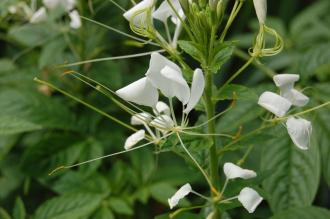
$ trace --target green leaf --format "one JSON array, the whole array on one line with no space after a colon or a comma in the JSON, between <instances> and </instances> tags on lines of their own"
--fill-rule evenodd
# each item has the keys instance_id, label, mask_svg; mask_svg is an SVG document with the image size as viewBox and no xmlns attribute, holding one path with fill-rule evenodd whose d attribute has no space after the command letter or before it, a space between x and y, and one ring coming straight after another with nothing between
<instances>
[{"instance_id":1,"label":"green leaf","mask_svg":"<svg viewBox=\"0 0 330 219\"><path fill-rule=\"evenodd\" d=\"M227 42L223 43L220 43L216 44L214 50L215 50L215 54L212 61L210 65L211 71L211 72L215 73L218 72L218 71L224 63L228 61L228 60L232 55L234 51L234 43L232 42Z\"/></svg>"},{"instance_id":2,"label":"green leaf","mask_svg":"<svg viewBox=\"0 0 330 219\"><path fill-rule=\"evenodd\" d=\"M248 100L256 102L258 98L257 94L251 89L250 89L247 87L240 85L232 84L230 84L228 85L222 89L222 88L217 92L213 98L215 100Z\"/></svg>"},{"instance_id":3,"label":"green leaf","mask_svg":"<svg viewBox=\"0 0 330 219\"><path fill-rule=\"evenodd\" d=\"M7 72L15 70L16 67L14 63L9 59L0 59L0 73L5 72Z\"/></svg>"},{"instance_id":4,"label":"green leaf","mask_svg":"<svg viewBox=\"0 0 330 219\"><path fill-rule=\"evenodd\" d=\"M175 188L171 185L167 183L159 182L161 183L157 183L150 186L150 191L153 198L163 204L168 205L168 204L167 200L176 192L176 188Z\"/></svg>"},{"instance_id":5,"label":"green leaf","mask_svg":"<svg viewBox=\"0 0 330 219\"><path fill-rule=\"evenodd\" d=\"M115 217L112 212L108 207L102 206L103 207L99 208L91 218L92 219L115 219Z\"/></svg>"},{"instance_id":6,"label":"green leaf","mask_svg":"<svg viewBox=\"0 0 330 219\"><path fill-rule=\"evenodd\" d=\"M329 163L330 157L330 125L329 120L330 122L330 117L329 110L327 109L322 109L318 111L317 111L315 120L314 124L315 128L314 129L317 136L317 140L320 147L322 164L322 168L323 176L325 179L328 185L330 186L330 161Z\"/></svg>"},{"instance_id":7,"label":"green leaf","mask_svg":"<svg viewBox=\"0 0 330 219\"><path fill-rule=\"evenodd\" d=\"M178 41L178 44L182 50L188 54L193 58L198 61L202 63L204 63L203 57L203 53L202 53L200 48L199 45L195 44L196 43L189 41L185 41L182 40Z\"/></svg>"},{"instance_id":8,"label":"green leaf","mask_svg":"<svg viewBox=\"0 0 330 219\"><path fill-rule=\"evenodd\" d=\"M35 214L34 219L77 219L85 217L93 212L100 204L102 200L102 195L99 195L87 193L75 193L61 196L53 198L47 201L40 206L38 208Z\"/></svg>"},{"instance_id":9,"label":"green leaf","mask_svg":"<svg viewBox=\"0 0 330 219\"><path fill-rule=\"evenodd\" d=\"M13 214L13 218L16 219L25 219L26 217L26 212L24 204L20 197L16 198L15 207L14 205Z\"/></svg>"},{"instance_id":10,"label":"green leaf","mask_svg":"<svg viewBox=\"0 0 330 219\"><path fill-rule=\"evenodd\" d=\"M63 63L65 61L63 55L64 57L63 53L67 45L66 44L63 38L59 38L59 39L52 41L44 46L42 49L39 59L39 68L41 69L46 66L54 66L54 65Z\"/></svg>"},{"instance_id":11,"label":"green leaf","mask_svg":"<svg viewBox=\"0 0 330 219\"><path fill-rule=\"evenodd\" d=\"M3 219L12 219L8 213L4 208L0 207L0 218Z\"/></svg>"},{"instance_id":12,"label":"green leaf","mask_svg":"<svg viewBox=\"0 0 330 219\"><path fill-rule=\"evenodd\" d=\"M79 157L79 162L81 162L99 157L101 157L103 154L103 145L99 142L93 139L89 139L83 147L81 154ZM80 172L87 176L95 172L102 162L101 160L97 160L87 165L83 165L79 167Z\"/></svg>"},{"instance_id":13,"label":"green leaf","mask_svg":"<svg viewBox=\"0 0 330 219\"><path fill-rule=\"evenodd\" d=\"M274 133L278 136L265 144L261 160L261 170L263 171L272 170L272 175L264 181L263 186L268 195L267 199L273 212L278 212L290 208L311 205L317 192L320 176L320 157L318 145L313 140L309 149L310 150L304 151L299 149L294 145L289 137L286 129L282 125L268 131Z\"/></svg>"},{"instance_id":14,"label":"green leaf","mask_svg":"<svg viewBox=\"0 0 330 219\"><path fill-rule=\"evenodd\" d=\"M8 135L15 134L32 131L38 130L42 128L42 126L38 125L28 121L26 121L23 119L12 116L1 116L0 114L0 135Z\"/></svg>"},{"instance_id":15,"label":"green leaf","mask_svg":"<svg viewBox=\"0 0 330 219\"><path fill-rule=\"evenodd\" d=\"M330 211L327 209L322 208L318 207L310 206L312 207L308 207L292 208L287 210L276 214L270 218L268 219L326 219L330 218Z\"/></svg>"},{"instance_id":16,"label":"green leaf","mask_svg":"<svg viewBox=\"0 0 330 219\"><path fill-rule=\"evenodd\" d=\"M117 198L113 197L109 199L108 202L109 205L113 211L119 214L128 215L133 215L134 212L133 211L132 207L124 200L120 198Z\"/></svg>"},{"instance_id":17,"label":"green leaf","mask_svg":"<svg viewBox=\"0 0 330 219\"><path fill-rule=\"evenodd\" d=\"M27 24L20 26L16 26L10 29L9 33L9 37L25 46L32 47L41 45L45 43L57 35L56 30L49 25L45 24L34 25L32 24Z\"/></svg>"}]
</instances>

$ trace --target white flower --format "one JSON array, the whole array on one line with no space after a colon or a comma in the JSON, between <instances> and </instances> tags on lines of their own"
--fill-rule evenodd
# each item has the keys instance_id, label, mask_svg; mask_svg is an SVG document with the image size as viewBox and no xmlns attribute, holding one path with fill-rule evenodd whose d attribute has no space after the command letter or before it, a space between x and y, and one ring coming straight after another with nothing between
<instances>
[{"instance_id":1,"label":"white flower","mask_svg":"<svg viewBox=\"0 0 330 219\"><path fill-rule=\"evenodd\" d=\"M69 13L69 16L71 20L70 23L70 27L74 29L77 29L81 27L81 21L80 16L77 10L73 10L73 11Z\"/></svg>"},{"instance_id":2,"label":"white flower","mask_svg":"<svg viewBox=\"0 0 330 219\"><path fill-rule=\"evenodd\" d=\"M146 25L147 15L147 10L152 7L153 7L154 3L154 0L143 0L127 11L122 15L130 22L131 22L133 18L133 24L138 27L143 27Z\"/></svg>"},{"instance_id":3,"label":"white flower","mask_svg":"<svg viewBox=\"0 0 330 219\"><path fill-rule=\"evenodd\" d=\"M155 119L151 121L150 126L157 127L155 128L162 130L160 131L165 131L174 127L175 124L174 123L171 117L167 115L161 115L155 118Z\"/></svg>"},{"instance_id":4,"label":"white flower","mask_svg":"<svg viewBox=\"0 0 330 219\"><path fill-rule=\"evenodd\" d=\"M255 10L260 24L265 24L267 12L267 0L253 0Z\"/></svg>"},{"instance_id":5,"label":"white flower","mask_svg":"<svg viewBox=\"0 0 330 219\"><path fill-rule=\"evenodd\" d=\"M203 93L205 86L205 80L204 75L201 69L196 69L194 72L191 88L190 98L186 107L184 111L184 113L188 114L192 109L196 106L200 99L203 94Z\"/></svg>"},{"instance_id":6,"label":"white flower","mask_svg":"<svg viewBox=\"0 0 330 219\"><path fill-rule=\"evenodd\" d=\"M163 1L156 11L154 11L152 15L153 17L154 18L161 21L165 23L169 16L170 17L177 18L176 14L170 6L167 0L164 1ZM182 14L183 13L179 0L171 0L172 5L173 5L175 10L180 14L180 13Z\"/></svg>"},{"instance_id":7,"label":"white flower","mask_svg":"<svg viewBox=\"0 0 330 219\"><path fill-rule=\"evenodd\" d=\"M164 114L168 115L168 117L171 113L170 107L165 103L161 101L159 101L159 103L158 101L154 110L155 115Z\"/></svg>"},{"instance_id":8,"label":"white flower","mask_svg":"<svg viewBox=\"0 0 330 219\"><path fill-rule=\"evenodd\" d=\"M262 201L263 199L256 191L251 188L247 187L246 187L242 189L238 197L238 199L246 210L250 213L253 213L257 207Z\"/></svg>"},{"instance_id":9,"label":"white flower","mask_svg":"<svg viewBox=\"0 0 330 219\"><path fill-rule=\"evenodd\" d=\"M39 23L45 21L47 18L47 13L45 7L42 7L36 11L32 16L30 19L30 23Z\"/></svg>"},{"instance_id":10,"label":"white flower","mask_svg":"<svg viewBox=\"0 0 330 219\"><path fill-rule=\"evenodd\" d=\"M282 96L287 99L295 106L302 106L306 105L309 101L309 98L294 88L294 83L299 80L299 75L295 74L278 74L273 77L273 79L277 87L279 87L281 91L281 96Z\"/></svg>"},{"instance_id":11,"label":"white flower","mask_svg":"<svg viewBox=\"0 0 330 219\"><path fill-rule=\"evenodd\" d=\"M309 144L312 131L312 127L311 122L308 121L304 119L300 118L297 119L293 117L289 117L286 123L287 129L290 137L294 143L297 147L303 150L307 150L309 148Z\"/></svg>"},{"instance_id":12,"label":"white flower","mask_svg":"<svg viewBox=\"0 0 330 219\"><path fill-rule=\"evenodd\" d=\"M131 124L134 125L143 125L148 124L151 120L152 116L148 113L144 112L140 113L138 113L132 116L131 119Z\"/></svg>"},{"instance_id":13,"label":"white flower","mask_svg":"<svg viewBox=\"0 0 330 219\"><path fill-rule=\"evenodd\" d=\"M225 163L223 168L224 170L225 176L226 174L227 179L233 179L237 178L248 179L253 178L257 176L256 172L252 171L253 170L244 169L232 163Z\"/></svg>"},{"instance_id":14,"label":"white flower","mask_svg":"<svg viewBox=\"0 0 330 219\"><path fill-rule=\"evenodd\" d=\"M183 104L187 103L190 97L190 91L189 87L187 83L183 77L180 67L173 62L169 60L165 57L156 52L151 54L151 56L149 68L145 76L150 80L154 87L158 88L167 98L177 97Z\"/></svg>"},{"instance_id":15,"label":"white flower","mask_svg":"<svg viewBox=\"0 0 330 219\"><path fill-rule=\"evenodd\" d=\"M136 132L130 136L126 139L125 144L124 146L125 150L129 150L130 149L140 141L144 139L145 137L145 130L140 130Z\"/></svg>"},{"instance_id":16,"label":"white flower","mask_svg":"<svg viewBox=\"0 0 330 219\"><path fill-rule=\"evenodd\" d=\"M263 93L259 98L258 104L274 114L279 117L281 117L285 115L286 113L290 108L292 104L286 99L277 94L272 92L267 91Z\"/></svg>"},{"instance_id":17,"label":"white flower","mask_svg":"<svg viewBox=\"0 0 330 219\"><path fill-rule=\"evenodd\" d=\"M159 94L158 93L157 89L149 82L148 78L144 77L128 85L127 86L116 91L117 95L121 97L123 99L127 101L133 102L138 104L147 106L154 107L158 101Z\"/></svg>"},{"instance_id":18,"label":"white flower","mask_svg":"<svg viewBox=\"0 0 330 219\"><path fill-rule=\"evenodd\" d=\"M60 6L64 8L66 11L70 11L71 10L75 7L76 1L77 0L43 0L43 4L49 9L52 10Z\"/></svg>"},{"instance_id":19,"label":"white flower","mask_svg":"<svg viewBox=\"0 0 330 219\"><path fill-rule=\"evenodd\" d=\"M171 210L173 208L179 203L180 200L189 194L192 190L192 189L189 183L186 184L179 189L172 197L168 199L168 202Z\"/></svg>"}]
</instances>

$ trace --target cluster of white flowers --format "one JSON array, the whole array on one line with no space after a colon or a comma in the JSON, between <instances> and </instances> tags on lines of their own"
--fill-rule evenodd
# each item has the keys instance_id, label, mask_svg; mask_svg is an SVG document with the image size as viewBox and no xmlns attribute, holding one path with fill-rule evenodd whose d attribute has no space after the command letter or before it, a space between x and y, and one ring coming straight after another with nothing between
<instances>
[{"instance_id":1,"label":"cluster of white flowers","mask_svg":"<svg viewBox=\"0 0 330 219\"><path fill-rule=\"evenodd\" d=\"M277 74L273 79L276 85L280 90L280 95L272 92L267 91L262 94L259 99L258 104L274 114L278 117L283 117L291 107L292 105L300 107L304 106L309 102L309 98L299 91L294 88L294 83L299 80L299 75L295 74ZM295 145L299 148L303 150L307 150L309 146L310 138L312 130L311 122L306 120L302 118L296 118L293 116L289 116L286 122L288 133Z\"/></svg>"},{"instance_id":2,"label":"cluster of white flowers","mask_svg":"<svg viewBox=\"0 0 330 219\"><path fill-rule=\"evenodd\" d=\"M164 136L167 132L178 125L173 108L161 101L159 101L159 94L158 90L171 101L175 97L181 102L183 106L181 127L185 125L184 117L195 107L202 95L205 85L204 75L201 69L197 69L194 71L192 83L190 88L182 73L181 68L176 64L160 54L155 52L151 54L150 65L144 77L116 91L117 95L123 99L137 104L147 106L152 108L154 115L146 112L142 112L134 115L131 120L131 125L143 125L156 143L159 139L161 134ZM125 149L129 149L145 137L145 130L140 130L127 138L125 145ZM156 129L156 134L151 130L150 126Z\"/></svg>"},{"instance_id":3,"label":"cluster of white flowers","mask_svg":"<svg viewBox=\"0 0 330 219\"><path fill-rule=\"evenodd\" d=\"M234 197L219 201L224 203L234 199L238 199L238 200L249 213L253 213L259 204L262 202L263 198L253 189L249 187L245 187L240 191L239 195ZM223 168L226 178L226 183L223 190L223 192L227 184L228 180L237 179L235 178L250 179L255 177L258 175L254 171L246 169L242 169L242 168L232 163L225 163ZM183 198L193 191L189 183L188 183L183 186L170 198L168 200L169 205L171 209L175 207L179 202Z\"/></svg>"},{"instance_id":4,"label":"cluster of white flowers","mask_svg":"<svg viewBox=\"0 0 330 219\"><path fill-rule=\"evenodd\" d=\"M62 7L68 14L70 18L70 27L74 29L77 29L81 27L81 21L80 16L78 11L74 9L76 4L76 0L43 0L44 5L35 12L34 12L30 18L30 23L39 23L44 21L47 20L47 10L51 11L59 7Z\"/></svg>"}]
</instances>

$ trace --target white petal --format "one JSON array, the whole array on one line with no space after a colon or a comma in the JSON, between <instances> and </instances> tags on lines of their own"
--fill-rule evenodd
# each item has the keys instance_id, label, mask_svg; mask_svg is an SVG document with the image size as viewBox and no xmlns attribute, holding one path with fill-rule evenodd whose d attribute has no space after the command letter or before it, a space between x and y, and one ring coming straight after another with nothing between
<instances>
[{"instance_id":1,"label":"white petal","mask_svg":"<svg viewBox=\"0 0 330 219\"><path fill-rule=\"evenodd\" d=\"M81 27L81 21L80 16L77 10L73 10L73 11L69 13L69 16L71 20L70 23L70 27L74 29L77 29Z\"/></svg>"},{"instance_id":2,"label":"white petal","mask_svg":"<svg viewBox=\"0 0 330 219\"><path fill-rule=\"evenodd\" d=\"M158 101L155 108L154 113L157 115L161 114L165 114L169 116L170 116L171 110L170 112L170 107L165 103L161 101Z\"/></svg>"},{"instance_id":3,"label":"white petal","mask_svg":"<svg viewBox=\"0 0 330 219\"><path fill-rule=\"evenodd\" d=\"M161 131L165 131L174 127L174 123L170 116L166 115L162 115L160 116L159 116L152 121L151 120L150 126L152 126L161 130Z\"/></svg>"},{"instance_id":4,"label":"white petal","mask_svg":"<svg viewBox=\"0 0 330 219\"><path fill-rule=\"evenodd\" d=\"M267 10L267 0L253 0L254 5L257 16L260 24L264 24L266 20Z\"/></svg>"},{"instance_id":5,"label":"white petal","mask_svg":"<svg viewBox=\"0 0 330 219\"><path fill-rule=\"evenodd\" d=\"M141 125L148 124L151 120L151 115L149 113L143 112L142 113L138 113L132 116L131 119L131 124L134 125Z\"/></svg>"},{"instance_id":6,"label":"white petal","mask_svg":"<svg viewBox=\"0 0 330 219\"><path fill-rule=\"evenodd\" d=\"M266 91L266 92L263 93L259 98L258 104L274 114L279 117L280 117L284 116L291 106L292 104L286 99L275 93Z\"/></svg>"},{"instance_id":7,"label":"white petal","mask_svg":"<svg viewBox=\"0 0 330 219\"><path fill-rule=\"evenodd\" d=\"M160 89L163 94L167 97L171 98L176 96L178 99L182 99L182 102L186 102L184 104L189 100L190 92L189 87L183 78L182 73L180 67L173 62L158 53L152 53L151 56L149 68L146 74L147 77L156 88ZM163 73L160 72L163 71Z\"/></svg>"},{"instance_id":8,"label":"white petal","mask_svg":"<svg viewBox=\"0 0 330 219\"><path fill-rule=\"evenodd\" d=\"M154 107L158 100L158 92L156 88L152 86L152 85L146 77L144 77L116 91L117 95L123 99L127 101L133 102L138 104L147 106Z\"/></svg>"},{"instance_id":9,"label":"white petal","mask_svg":"<svg viewBox=\"0 0 330 219\"><path fill-rule=\"evenodd\" d=\"M281 90L281 92L287 92L289 90L293 89L294 85L295 82L299 80L300 76L297 74L278 74L273 77L273 79L277 87L279 87Z\"/></svg>"},{"instance_id":10,"label":"white petal","mask_svg":"<svg viewBox=\"0 0 330 219\"><path fill-rule=\"evenodd\" d=\"M199 101L203 93L205 86L205 80L204 75L201 69L196 69L194 72L191 88L191 95L189 101L185 110L184 111L185 113L189 113L196 105Z\"/></svg>"},{"instance_id":11,"label":"white petal","mask_svg":"<svg viewBox=\"0 0 330 219\"><path fill-rule=\"evenodd\" d=\"M303 150L307 150L309 148L309 144L312 131L312 123L304 119L300 118L297 119L293 117L289 117L286 123L287 128L289 136L297 147Z\"/></svg>"},{"instance_id":12,"label":"white petal","mask_svg":"<svg viewBox=\"0 0 330 219\"><path fill-rule=\"evenodd\" d=\"M145 130L140 130L136 132L130 136L126 139L125 144L124 146L125 150L129 150L130 149L140 141L144 139L145 137Z\"/></svg>"},{"instance_id":13,"label":"white petal","mask_svg":"<svg viewBox=\"0 0 330 219\"><path fill-rule=\"evenodd\" d=\"M34 13L30 19L30 23L39 23L46 20L47 18L47 13L45 7L42 7Z\"/></svg>"},{"instance_id":14,"label":"white petal","mask_svg":"<svg viewBox=\"0 0 330 219\"><path fill-rule=\"evenodd\" d=\"M130 21L133 19L133 22L135 26L141 27L145 26L145 22L147 18L147 14L145 10L152 7L154 3L154 0L143 0L127 11L123 14L126 20ZM134 16L134 20L133 17L133 15Z\"/></svg>"},{"instance_id":15,"label":"white petal","mask_svg":"<svg viewBox=\"0 0 330 219\"><path fill-rule=\"evenodd\" d=\"M172 196L172 197L168 199L168 202L171 210L173 208L179 203L180 200L189 194L192 190L192 189L189 183L188 183L184 185Z\"/></svg>"},{"instance_id":16,"label":"white petal","mask_svg":"<svg viewBox=\"0 0 330 219\"><path fill-rule=\"evenodd\" d=\"M233 179L237 178L248 179L253 178L257 176L256 172L252 171L253 170L244 169L232 163L225 163L224 166L224 172L228 180L229 179Z\"/></svg>"},{"instance_id":17,"label":"white petal","mask_svg":"<svg viewBox=\"0 0 330 219\"><path fill-rule=\"evenodd\" d=\"M238 197L238 199L246 210L250 213L253 213L257 207L262 201L263 199L254 189L247 187L246 187L242 189Z\"/></svg>"},{"instance_id":18,"label":"white petal","mask_svg":"<svg viewBox=\"0 0 330 219\"><path fill-rule=\"evenodd\" d=\"M168 87L168 88L172 88L172 90L174 94L184 105L187 104L190 98L190 89L186 81L183 77L181 72L179 72L168 66L165 66L161 71L161 75L169 81L170 83Z\"/></svg>"},{"instance_id":19,"label":"white petal","mask_svg":"<svg viewBox=\"0 0 330 219\"><path fill-rule=\"evenodd\" d=\"M282 96L288 100L293 104L291 105L298 106L304 106L309 102L309 98L299 91L295 89L291 89L291 90L282 93Z\"/></svg>"},{"instance_id":20,"label":"white petal","mask_svg":"<svg viewBox=\"0 0 330 219\"><path fill-rule=\"evenodd\" d=\"M170 6L166 0L161 3L161 5L156 9L158 10L154 11L152 15L153 17L154 18L161 21L165 23L168 17L176 17L176 15L175 13ZM172 0L172 3L177 12L182 11L181 5L180 4L178 0Z\"/></svg>"}]
</instances>

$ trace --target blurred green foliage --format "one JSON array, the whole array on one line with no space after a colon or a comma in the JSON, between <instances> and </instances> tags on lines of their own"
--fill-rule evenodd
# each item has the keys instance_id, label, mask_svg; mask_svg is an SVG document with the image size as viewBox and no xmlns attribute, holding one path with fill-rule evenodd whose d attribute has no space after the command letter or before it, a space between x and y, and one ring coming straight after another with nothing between
<instances>
[{"instance_id":1,"label":"blurred green foliage","mask_svg":"<svg viewBox=\"0 0 330 219\"><path fill-rule=\"evenodd\" d=\"M156 218L168 218L167 198L176 191L176 187L188 182L192 183L202 191L208 191L200 176L187 162L191 162L179 148L175 139L168 139L161 151L155 152L149 148L95 162L49 176L50 171L64 164L69 165L121 150L128 132L95 112L45 86L38 85L32 79L37 76L52 83L82 99L125 121L129 121L129 116L101 94L64 73L68 69L57 67L61 64L104 57L150 51L155 47L137 44L94 23L83 20L83 27L77 30L70 29L65 19L58 20L62 13L54 14L45 24L29 24L24 16L9 13L8 7L20 1L5 0L0 2L0 198L0 218L9 219L35 218L40 219L67 219L90 218L94 219L133 218ZM313 205L330 208L330 116L329 107L307 115L314 125L312 149L306 152L297 150L283 133L283 126L270 129L237 142L220 162L237 161L246 151L252 149L245 164L260 173L258 178L247 182L235 181L228 189L227 194L235 194L243 183L258 188L267 201L252 216L240 209L231 210L239 203L228 204L222 211L226 211L222 218L242 219L262 218L307 219L314 218L323 219L330 218L330 212L316 207L306 207ZM311 98L308 108L330 100L330 1L320 0L304 4L297 0L268 1L271 17L268 21L285 39L285 50L279 55L261 60L264 65L258 62L231 85L215 98L220 101L219 110L227 106L226 100L233 100L232 93L237 91L236 105L217 121L217 130L222 132L247 134L263 122L264 111L256 104L257 95L269 87L269 76L277 72L299 73L302 79L300 85ZM122 60L83 64L72 68L100 82L114 90L134 80L146 71L148 58ZM252 14L252 3L248 1L233 28L231 39L237 41L233 58L226 63L216 77L217 83L221 84L246 57L245 52L250 46L258 25ZM129 33L127 21L122 18L122 12L109 1L79 1L78 9L82 15ZM202 164L206 154L201 152L209 146L206 139L183 135L191 150ZM178 218L203 218L203 212L181 214ZM198 124L206 119L197 113L193 116ZM123 8L130 8L130 0L121 1ZM219 150L230 142L220 139ZM190 206L186 199L181 206ZM199 204L199 199L191 200ZM176 153L164 153L171 150Z\"/></svg>"}]
</instances>

